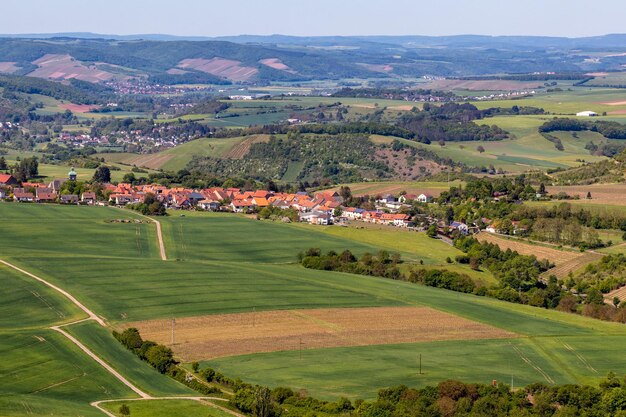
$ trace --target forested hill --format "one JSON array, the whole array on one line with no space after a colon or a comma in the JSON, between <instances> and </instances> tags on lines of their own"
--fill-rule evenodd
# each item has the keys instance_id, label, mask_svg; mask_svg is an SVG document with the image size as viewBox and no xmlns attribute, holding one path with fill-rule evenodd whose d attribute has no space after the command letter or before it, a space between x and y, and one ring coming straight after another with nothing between
<instances>
[{"instance_id":1,"label":"forested hill","mask_svg":"<svg viewBox=\"0 0 626 417\"><path fill-rule=\"evenodd\" d=\"M0 37L0 72L44 78L63 78L63 74L79 74L79 79L96 82L133 77L156 80L160 83L205 82L253 83L275 81L297 81L314 79L419 77L425 75L460 77L501 74L544 72L576 72L592 70L619 70L626 61L626 56L615 53L594 61L592 69L585 59L599 50L617 52L626 51L622 35L576 39L554 38L467 36L463 37L334 37L304 38L280 36L266 37L237 37L208 40L189 40L173 37L149 35L150 40L121 40L97 38L84 33L85 38L76 37L36 38L28 37L20 38Z\"/></svg>"}]
</instances>

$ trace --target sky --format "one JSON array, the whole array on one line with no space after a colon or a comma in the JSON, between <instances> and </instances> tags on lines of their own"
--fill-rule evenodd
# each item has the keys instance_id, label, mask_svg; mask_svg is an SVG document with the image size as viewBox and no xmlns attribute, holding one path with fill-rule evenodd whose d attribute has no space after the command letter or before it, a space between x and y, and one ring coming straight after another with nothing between
<instances>
[{"instance_id":1,"label":"sky","mask_svg":"<svg viewBox=\"0 0 626 417\"><path fill-rule=\"evenodd\" d=\"M90 32L106 34L166 34L192 36L220 36L246 34L262 35L275 34L306 36L333 35L448 35L467 34L492 35L535 35L577 37L626 32L626 0L604 0L600 2L585 0L345 0L108 0L2 0L0 11L0 34L76 32Z\"/></svg>"}]
</instances>

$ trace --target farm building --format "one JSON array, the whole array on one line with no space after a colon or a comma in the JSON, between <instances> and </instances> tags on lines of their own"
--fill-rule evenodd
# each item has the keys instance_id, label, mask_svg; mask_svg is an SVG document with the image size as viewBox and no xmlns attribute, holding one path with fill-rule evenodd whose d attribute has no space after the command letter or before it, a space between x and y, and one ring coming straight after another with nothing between
<instances>
[{"instance_id":1,"label":"farm building","mask_svg":"<svg viewBox=\"0 0 626 417\"><path fill-rule=\"evenodd\" d=\"M576 113L576 116L583 117L594 117L599 115L595 112L591 111L584 111Z\"/></svg>"},{"instance_id":2,"label":"farm building","mask_svg":"<svg viewBox=\"0 0 626 417\"><path fill-rule=\"evenodd\" d=\"M11 175L7 174L0 174L0 186L10 186L17 185L18 181Z\"/></svg>"}]
</instances>

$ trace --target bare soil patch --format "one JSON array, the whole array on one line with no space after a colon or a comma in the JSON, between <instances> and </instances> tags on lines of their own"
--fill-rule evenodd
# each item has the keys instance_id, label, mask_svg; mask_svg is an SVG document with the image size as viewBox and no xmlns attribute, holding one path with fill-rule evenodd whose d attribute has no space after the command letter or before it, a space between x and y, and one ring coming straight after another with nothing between
<instances>
[{"instance_id":1,"label":"bare soil patch","mask_svg":"<svg viewBox=\"0 0 626 417\"><path fill-rule=\"evenodd\" d=\"M63 104L59 106L65 110L69 110L74 113L87 113L100 108L100 106L96 105L83 105L68 103L70 104Z\"/></svg>"},{"instance_id":2,"label":"bare soil patch","mask_svg":"<svg viewBox=\"0 0 626 417\"><path fill-rule=\"evenodd\" d=\"M619 106L626 105L626 101L612 101L614 102L610 102L600 103L603 104L611 106Z\"/></svg>"},{"instance_id":3,"label":"bare soil patch","mask_svg":"<svg viewBox=\"0 0 626 417\"><path fill-rule=\"evenodd\" d=\"M590 263L598 261L603 256L599 254L590 252L582 253L578 252L561 250L538 244L534 245L526 242L509 239L486 232L482 232L475 236L479 241L496 244L503 250L510 249L524 255L534 255L540 260L547 259L556 266L543 273L543 277L547 278L551 275L555 275L558 278L565 278L570 272L575 272Z\"/></svg>"},{"instance_id":4,"label":"bare soil patch","mask_svg":"<svg viewBox=\"0 0 626 417\"><path fill-rule=\"evenodd\" d=\"M189 68L232 80L235 81L246 81L255 76L259 71L255 68L242 66L240 61L231 60L216 57L209 60L200 58L196 59L185 59L179 62L176 68L185 69Z\"/></svg>"},{"instance_id":5,"label":"bare soil patch","mask_svg":"<svg viewBox=\"0 0 626 417\"><path fill-rule=\"evenodd\" d=\"M427 84L428 88L439 89L451 89L487 91L499 91L503 90L512 91L538 88L540 83L533 81L496 80L436 80Z\"/></svg>"},{"instance_id":6,"label":"bare soil patch","mask_svg":"<svg viewBox=\"0 0 626 417\"><path fill-rule=\"evenodd\" d=\"M503 250L509 249L516 251L522 255L534 255L540 260L547 259L554 263L557 266L581 257L581 253L570 251L566 251L537 244L535 245L521 241L506 238L485 232L482 232L475 236L479 241L491 243L498 245Z\"/></svg>"},{"instance_id":7,"label":"bare soil patch","mask_svg":"<svg viewBox=\"0 0 626 417\"><path fill-rule=\"evenodd\" d=\"M225 154L223 158L234 159L243 159L248 153L252 144L257 143L265 143L269 141L269 136L265 135L254 135L247 138L241 142L236 145Z\"/></svg>"},{"instance_id":8,"label":"bare soil patch","mask_svg":"<svg viewBox=\"0 0 626 417\"><path fill-rule=\"evenodd\" d=\"M176 319L175 344L171 345L171 320L156 320L130 323L129 326L138 328L144 338L171 346L178 357L185 361L189 361L255 353L304 349L385 344L425 342L429 341L510 338L517 336L513 333L426 307L384 307L380 308L349 308L277 311L204 316Z\"/></svg>"},{"instance_id":9,"label":"bare soil patch","mask_svg":"<svg viewBox=\"0 0 626 417\"><path fill-rule=\"evenodd\" d=\"M402 180L414 180L429 174L436 174L442 172L443 168L435 162L418 157L412 157L410 152L407 148L399 151L394 151L389 148L376 150L375 155L375 159L388 165L393 169L397 177Z\"/></svg>"},{"instance_id":10,"label":"bare soil patch","mask_svg":"<svg viewBox=\"0 0 626 417\"><path fill-rule=\"evenodd\" d=\"M263 59L258 62L261 63L261 64L273 69L279 70L291 73L297 73L290 68L290 67L283 63L280 59L276 58L269 58L267 59Z\"/></svg>"},{"instance_id":11,"label":"bare soil patch","mask_svg":"<svg viewBox=\"0 0 626 417\"><path fill-rule=\"evenodd\" d=\"M624 286L606 294L605 295L605 302L612 305L614 297L618 297L621 301L626 301L626 286Z\"/></svg>"},{"instance_id":12,"label":"bare soil patch","mask_svg":"<svg viewBox=\"0 0 626 417\"><path fill-rule=\"evenodd\" d=\"M619 205L626 206L626 183L621 183L617 184L603 184L572 186L555 186L546 187L548 193L552 194L556 194L562 191L571 196L579 196L580 199L585 201L585 204L596 204ZM590 192L592 198L587 200L586 197L588 192Z\"/></svg>"},{"instance_id":13,"label":"bare soil patch","mask_svg":"<svg viewBox=\"0 0 626 417\"><path fill-rule=\"evenodd\" d=\"M19 68L16 62L0 62L0 73L12 73L18 70Z\"/></svg>"},{"instance_id":14,"label":"bare soil patch","mask_svg":"<svg viewBox=\"0 0 626 417\"><path fill-rule=\"evenodd\" d=\"M126 79L130 77L117 75L100 69L93 65L88 66L68 55L54 54L47 54L32 63L40 67L27 75L34 77L58 80L78 79L83 81L94 82L101 82L110 80L116 78Z\"/></svg>"}]
</instances>

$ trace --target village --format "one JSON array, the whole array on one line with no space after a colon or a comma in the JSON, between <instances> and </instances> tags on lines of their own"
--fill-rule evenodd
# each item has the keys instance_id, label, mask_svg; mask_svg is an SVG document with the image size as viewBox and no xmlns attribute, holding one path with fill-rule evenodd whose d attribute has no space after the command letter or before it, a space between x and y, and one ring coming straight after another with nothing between
<instances>
[{"instance_id":1,"label":"village","mask_svg":"<svg viewBox=\"0 0 626 417\"><path fill-rule=\"evenodd\" d=\"M455 221L449 224L427 216L419 216L419 222L408 213L412 203L428 204L434 201L433 196L426 193L377 196L375 200L375 208L371 210L344 205L344 200L337 191L320 191L312 194L305 192L289 193L264 190L247 191L236 188L224 188L216 187L201 189L194 189L179 187L168 187L156 184L134 185L127 183L105 184L97 191L85 191L79 194L61 193L62 186L68 181L77 181L77 174L72 168L66 179L57 179L47 183L18 182L11 174L0 174L0 200L22 203L52 203L82 205L107 205L119 207L125 207L143 203L150 194L168 210L192 210L216 212L227 212L254 215L260 213L265 209L271 209L283 214L279 219L285 222L297 221L317 225L344 225L353 221L424 231L430 225L437 225L437 233L445 235L450 231L457 230L462 234L478 233L478 227Z\"/></svg>"}]
</instances>

